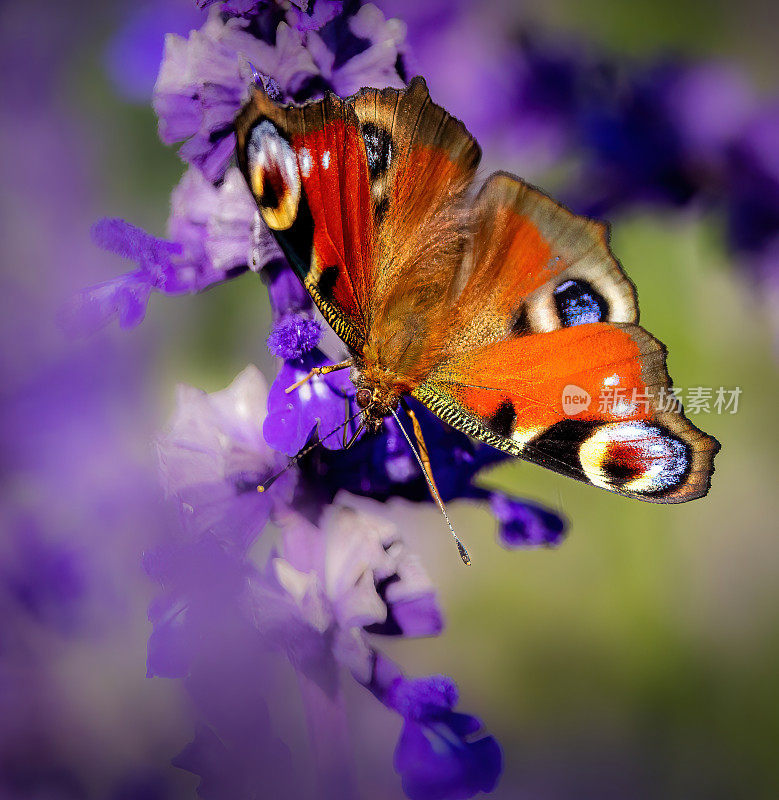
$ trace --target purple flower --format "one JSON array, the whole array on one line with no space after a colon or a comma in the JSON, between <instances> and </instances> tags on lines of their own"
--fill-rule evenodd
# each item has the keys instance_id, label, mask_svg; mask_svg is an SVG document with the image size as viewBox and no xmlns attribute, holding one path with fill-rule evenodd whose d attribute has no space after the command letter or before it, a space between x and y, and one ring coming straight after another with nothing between
<instances>
[{"instance_id":1,"label":"purple flower","mask_svg":"<svg viewBox=\"0 0 779 800\"><path fill-rule=\"evenodd\" d=\"M728 207L729 237L733 247L748 254L759 254L770 251L779 233L779 145L776 140L779 133L779 103L756 113L734 143L731 151Z\"/></svg>"},{"instance_id":2,"label":"purple flower","mask_svg":"<svg viewBox=\"0 0 779 800\"><path fill-rule=\"evenodd\" d=\"M412 680L402 679L392 687L390 702L399 704L405 721L402 733L395 752L394 762L396 770L401 774L405 793L412 800L458 800L471 797L480 792L491 792L495 788L502 769L502 753L496 740L490 735L481 735L483 723L476 717L453 711L457 698L456 688L452 682L440 677Z\"/></svg>"},{"instance_id":3,"label":"purple flower","mask_svg":"<svg viewBox=\"0 0 779 800\"><path fill-rule=\"evenodd\" d=\"M280 319L276 324L267 339L268 348L276 356L283 359L298 359L318 345L322 333L321 325L315 320L297 315L288 315Z\"/></svg>"},{"instance_id":4,"label":"purple flower","mask_svg":"<svg viewBox=\"0 0 779 800\"><path fill-rule=\"evenodd\" d=\"M382 88L392 86L400 89L404 84L396 69L399 56L402 52L406 29L404 23L396 19L386 20L383 13L373 5L365 5L360 8L355 15L345 18L346 34L364 43L350 59L339 58L339 48L326 45L329 32L335 38L339 34L334 21L332 31L326 29L320 33L308 33L307 47L321 75L336 94L347 97L367 85ZM370 83L366 84L366 76L370 76Z\"/></svg>"},{"instance_id":5,"label":"purple flower","mask_svg":"<svg viewBox=\"0 0 779 800\"><path fill-rule=\"evenodd\" d=\"M289 749L278 739L269 734L267 709L261 706L259 710L252 706L252 716L242 709L241 717L251 721L239 736L222 737L211 727L202 723L197 726L194 739L170 762L175 766L198 775L201 779L196 790L201 800L253 800L258 797L258 786L268 796L282 800L298 800L302 795L303 790L299 767L295 765Z\"/></svg>"},{"instance_id":6,"label":"purple flower","mask_svg":"<svg viewBox=\"0 0 779 800\"><path fill-rule=\"evenodd\" d=\"M62 321L66 328L74 332L91 332L106 324L113 318L117 318L122 328L133 327L144 319L148 299L153 289L175 293L183 291L177 278L174 258L183 251L180 244L159 239L120 219L103 219L93 227L93 239L100 247L137 262L139 269L83 290L74 297L63 311Z\"/></svg>"},{"instance_id":7,"label":"purple flower","mask_svg":"<svg viewBox=\"0 0 779 800\"><path fill-rule=\"evenodd\" d=\"M346 399L354 394L354 387L350 379L348 370L335 371L325 375L317 375L291 393L285 393L287 388L307 375L312 368L331 363L319 349L312 349L300 358L284 362L271 387L268 399L268 413L263 426L264 439L274 450L293 456L301 450L315 430L327 449L342 448L342 438L340 434L328 435L344 423Z\"/></svg>"},{"instance_id":8,"label":"purple flower","mask_svg":"<svg viewBox=\"0 0 779 800\"><path fill-rule=\"evenodd\" d=\"M184 255L178 264L178 279L191 291L199 291L213 284L239 275L250 267L256 271L269 261L280 257L280 251L270 236L256 231L259 217L255 203L238 168L228 169L222 182L217 187L208 181L198 169L189 168L173 191L171 199L171 214L168 221L168 237L182 244Z\"/></svg>"},{"instance_id":9,"label":"purple flower","mask_svg":"<svg viewBox=\"0 0 779 800\"><path fill-rule=\"evenodd\" d=\"M552 547L559 545L563 540L566 529L566 523L559 515L539 505L522 500L513 499L498 493L491 493L489 501L491 509L499 523L499 542L509 549L519 548Z\"/></svg>"},{"instance_id":10,"label":"purple flower","mask_svg":"<svg viewBox=\"0 0 779 800\"><path fill-rule=\"evenodd\" d=\"M163 677L186 677L213 649L225 648L229 642L252 633L246 622L248 580L251 569L240 557L230 552L208 532L197 537L185 527L183 539L148 552L144 557L144 566L150 577L160 583L164 591L151 603L148 614L153 627L147 649L147 675Z\"/></svg>"},{"instance_id":11,"label":"purple flower","mask_svg":"<svg viewBox=\"0 0 779 800\"><path fill-rule=\"evenodd\" d=\"M394 767L401 776L404 791L411 800L464 800L482 792L492 792L496 786L503 767L502 751L496 740L483 731L483 724L477 717L453 711L458 699L457 687L450 678L440 675L417 679L406 678L396 664L377 653L367 687L384 705L399 713L405 722L394 755Z\"/></svg>"},{"instance_id":12,"label":"purple flower","mask_svg":"<svg viewBox=\"0 0 779 800\"><path fill-rule=\"evenodd\" d=\"M168 145L186 139L179 152L183 160L200 168L209 180L214 181L222 176L236 146L232 127L235 116L247 98L253 79L253 67L274 79L287 97L292 97L317 70L302 42L301 34L284 23L278 25L274 46L255 38L246 28L246 21L238 18L223 19L215 8L201 29L190 33L187 39L171 34L166 38L165 53L155 88L153 106L159 118L160 138Z\"/></svg>"},{"instance_id":13,"label":"purple flower","mask_svg":"<svg viewBox=\"0 0 779 800\"><path fill-rule=\"evenodd\" d=\"M311 5L304 0L299 0L287 11L286 18L289 24L302 32L306 32L319 30L336 17L343 12L344 0L316 0Z\"/></svg>"},{"instance_id":14,"label":"purple flower","mask_svg":"<svg viewBox=\"0 0 779 800\"><path fill-rule=\"evenodd\" d=\"M394 526L375 513L381 508L370 501L342 494L324 512L318 527L295 514L286 520L280 551L270 562L264 578L255 583L256 623L266 637L287 653L295 666L313 679L326 684L334 680L331 670L321 668L328 665L330 657L345 667L362 683L370 681L373 651L366 633L414 636L434 635L440 632L442 623L431 582L415 557L410 554Z\"/></svg>"},{"instance_id":15,"label":"purple flower","mask_svg":"<svg viewBox=\"0 0 779 800\"><path fill-rule=\"evenodd\" d=\"M279 320L289 314L296 314L310 311L313 307L313 303L306 289L283 258L271 259L260 272L261 276L268 289L271 307L275 318ZM258 237L258 248L263 251L264 237L270 236L269 229L259 220L256 229Z\"/></svg>"},{"instance_id":16,"label":"purple flower","mask_svg":"<svg viewBox=\"0 0 779 800\"><path fill-rule=\"evenodd\" d=\"M683 148L689 158L700 163L720 163L726 156L731 145L744 128L756 105L755 95L744 74L733 66L723 62L691 63L682 68L668 87L665 105L679 135Z\"/></svg>"},{"instance_id":17,"label":"purple flower","mask_svg":"<svg viewBox=\"0 0 779 800\"><path fill-rule=\"evenodd\" d=\"M175 415L169 429L159 440L157 447L165 489L179 500L195 535L210 531L221 541L243 552L264 528L274 507L290 499L294 481L294 473L288 472L274 484L274 492L258 493L257 486L284 466L277 455L264 441L262 431L267 395L265 380L255 366L249 366L224 390L210 394L188 386L178 386Z\"/></svg>"},{"instance_id":18,"label":"purple flower","mask_svg":"<svg viewBox=\"0 0 779 800\"><path fill-rule=\"evenodd\" d=\"M154 291L172 295L198 292L216 283L236 277L251 268L256 271L280 257L280 250L258 218L256 206L237 167L229 169L220 185L216 186L204 178L199 170L190 167L173 191L171 199L171 215L168 221L168 240L159 239L120 219L103 219L93 227L93 238L100 247L137 262L139 269L80 291L64 311L63 321L68 329L90 332L117 318L121 327L133 327L143 320L150 295Z\"/></svg>"}]
</instances>

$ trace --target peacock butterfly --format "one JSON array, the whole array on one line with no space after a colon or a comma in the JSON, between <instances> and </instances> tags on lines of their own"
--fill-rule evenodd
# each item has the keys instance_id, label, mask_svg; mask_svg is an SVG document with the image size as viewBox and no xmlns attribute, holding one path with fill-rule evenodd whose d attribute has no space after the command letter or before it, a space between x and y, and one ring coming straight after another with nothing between
<instances>
[{"instance_id":1,"label":"peacock butterfly","mask_svg":"<svg viewBox=\"0 0 779 800\"><path fill-rule=\"evenodd\" d=\"M610 250L607 225L575 214L520 178L501 172L489 176L473 200L469 198L481 150L463 124L431 101L425 81L417 76L404 90L368 88L345 100L332 95L304 105L278 106L258 84L236 121L238 161L263 218L321 312L349 350L349 359L321 371L350 367L365 425L375 431L409 394L460 431L508 453L602 488L649 502L679 503L707 493L719 443L693 426L679 407L667 410L660 401L670 385L663 346L639 326L635 288ZM623 399L608 406L595 402L607 389ZM430 469L423 442L419 443L427 473Z\"/></svg>"}]
</instances>

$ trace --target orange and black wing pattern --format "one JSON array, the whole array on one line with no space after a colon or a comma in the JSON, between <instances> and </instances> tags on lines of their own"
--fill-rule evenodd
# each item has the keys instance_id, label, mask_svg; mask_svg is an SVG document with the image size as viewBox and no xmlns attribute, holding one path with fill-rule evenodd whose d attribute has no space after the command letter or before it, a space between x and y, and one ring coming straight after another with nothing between
<instances>
[{"instance_id":1,"label":"orange and black wing pattern","mask_svg":"<svg viewBox=\"0 0 779 800\"><path fill-rule=\"evenodd\" d=\"M656 502L683 502L706 494L718 443L694 427L675 404L668 403L670 385L663 346L636 324L638 315L634 289L610 250L607 231L602 224L575 215L534 188L511 176L499 173L488 180L474 205L475 225L465 260L466 281L451 310L453 326L445 347L447 353L413 394L448 423L495 447L579 480L635 498Z\"/></svg>"},{"instance_id":2,"label":"orange and black wing pattern","mask_svg":"<svg viewBox=\"0 0 779 800\"><path fill-rule=\"evenodd\" d=\"M605 225L573 214L532 186L504 172L490 176L473 202L468 199L481 151L462 123L431 101L425 82L415 77L406 89L365 89L345 101L331 95L303 106L277 106L259 86L236 122L239 163L265 220L327 321L349 347L361 368L375 376L391 376L400 391L412 394L446 422L494 447L599 487L652 502L682 502L707 493L718 443L692 425L677 405L667 405L669 382L663 346L638 326L636 291L611 251ZM574 408L565 403L568 395L587 399Z\"/></svg>"}]
</instances>

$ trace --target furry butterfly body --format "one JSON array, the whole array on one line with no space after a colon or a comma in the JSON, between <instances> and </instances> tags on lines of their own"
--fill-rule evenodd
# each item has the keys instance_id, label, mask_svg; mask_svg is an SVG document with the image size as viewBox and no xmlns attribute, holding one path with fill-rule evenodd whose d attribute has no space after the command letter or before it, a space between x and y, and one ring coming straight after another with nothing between
<instances>
[{"instance_id":1,"label":"furry butterfly body","mask_svg":"<svg viewBox=\"0 0 779 800\"><path fill-rule=\"evenodd\" d=\"M489 177L473 200L470 195L481 151L462 123L431 101L424 80L416 77L404 91L365 89L346 101L333 96L302 106L278 106L258 86L237 120L238 160L263 217L325 318L349 349L353 380L368 429L376 430L406 394L415 397L448 424L503 451L605 489L653 502L682 502L707 493L718 442L695 428L679 409L665 410L662 400L669 385L664 347L639 326L635 289L612 254L605 225L574 214L519 178L500 172ZM571 386L593 401L575 414L565 413L564 396ZM621 399L608 407L598 402L606 389Z\"/></svg>"}]
</instances>

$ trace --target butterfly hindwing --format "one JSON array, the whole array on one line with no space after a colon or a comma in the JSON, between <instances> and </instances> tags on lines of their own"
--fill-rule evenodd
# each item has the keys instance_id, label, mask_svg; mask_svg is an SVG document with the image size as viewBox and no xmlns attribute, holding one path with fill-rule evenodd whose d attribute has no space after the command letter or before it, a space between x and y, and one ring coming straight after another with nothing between
<instances>
[{"instance_id":1,"label":"butterfly hindwing","mask_svg":"<svg viewBox=\"0 0 779 800\"><path fill-rule=\"evenodd\" d=\"M717 443L693 427L671 396L663 346L636 324L638 317L635 290L609 248L607 228L601 223L575 215L527 183L502 172L489 177L474 203L472 230L459 279L461 285L451 311L451 332L444 346L445 355L413 394L450 424L500 449L563 474L626 495L657 502L680 502L706 493Z\"/></svg>"},{"instance_id":2,"label":"butterfly hindwing","mask_svg":"<svg viewBox=\"0 0 779 800\"><path fill-rule=\"evenodd\" d=\"M532 333L466 351L439 365L413 394L448 423L495 447L568 476L627 495L655 502L680 502L707 493L713 457L718 448L716 441L698 431L668 399L669 378L665 368L665 348L641 328L631 324L586 323L542 333Z\"/></svg>"},{"instance_id":3,"label":"butterfly hindwing","mask_svg":"<svg viewBox=\"0 0 779 800\"><path fill-rule=\"evenodd\" d=\"M472 233L464 261L461 280L463 284L453 311L456 334L450 345L453 350L512 337L549 331L586 322L636 322L638 318L634 287L622 270L609 248L607 227L602 223L575 215L529 184L505 173L495 173L485 182L474 203L471 216Z\"/></svg>"}]
</instances>

